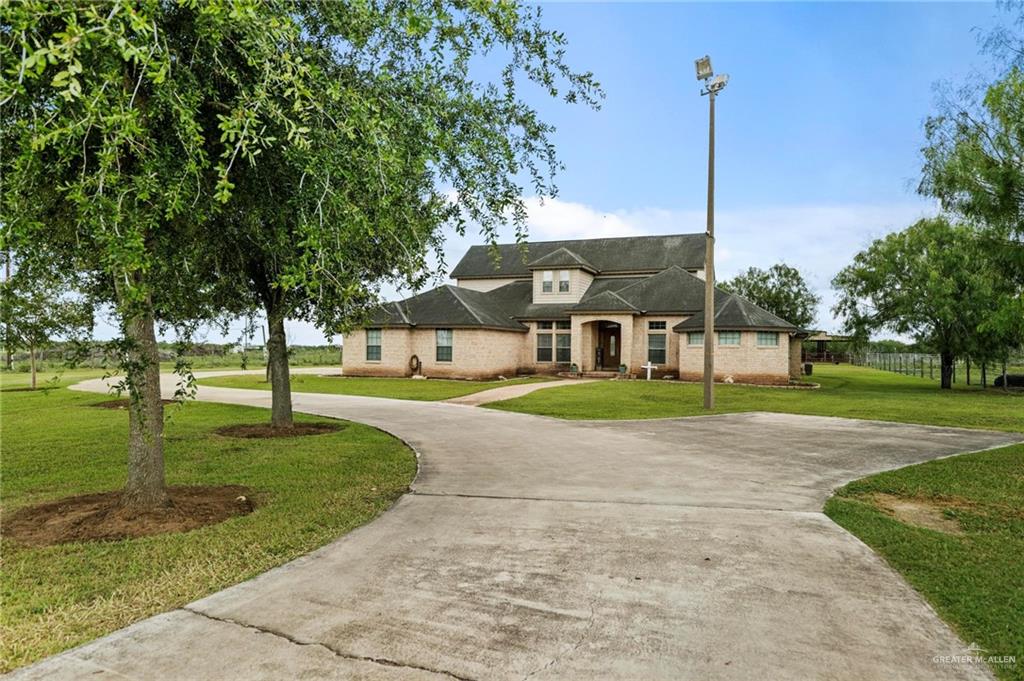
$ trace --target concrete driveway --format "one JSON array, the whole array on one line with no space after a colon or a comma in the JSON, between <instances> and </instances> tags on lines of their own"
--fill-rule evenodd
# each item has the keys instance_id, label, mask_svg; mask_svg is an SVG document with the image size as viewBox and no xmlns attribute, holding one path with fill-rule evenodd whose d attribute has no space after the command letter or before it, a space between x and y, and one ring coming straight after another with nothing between
<instances>
[{"instance_id":1,"label":"concrete driveway","mask_svg":"<svg viewBox=\"0 0 1024 681\"><path fill-rule=\"evenodd\" d=\"M874 553L819 512L833 488L862 475L933 458L1020 441L1021 435L814 417L762 413L635 422L569 422L458 405L330 395L295 394L297 411L349 419L383 428L408 442L420 455L420 471L411 491L376 521L299 560L177 610L147 620L16 673L17 678L259 679L318 678L427 679L837 679L991 679L983 667L937 664L934 656L962 654L965 646L913 590ZM269 392L203 387L199 399L269 407Z\"/></svg>"}]
</instances>

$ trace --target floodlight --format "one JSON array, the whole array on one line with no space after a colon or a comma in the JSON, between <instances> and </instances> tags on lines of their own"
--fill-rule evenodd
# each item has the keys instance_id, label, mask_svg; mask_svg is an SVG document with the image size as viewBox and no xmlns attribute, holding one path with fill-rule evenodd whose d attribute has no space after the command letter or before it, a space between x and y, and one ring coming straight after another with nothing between
<instances>
[{"instance_id":1,"label":"floodlight","mask_svg":"<svg viewBox=\"0 0 1024 681\"><path fill-rule=\"evenodd\" d=\"M719 74L712 79L708 86L708 90L712 92L717 92L723 89L727 84L729 77L727 74Z\"/></svg>"},{"instance_id":2,"label":"floodlight","mask_svg":"<svg viewBox=\"0 0 1024 681\"><path fill-rule=\"evenodd\" d=\"M703 57L695 60L696 74L698 80L706 80L712 77L713 74L710 57L707 54Z\"/></svg>"}]
</instances>

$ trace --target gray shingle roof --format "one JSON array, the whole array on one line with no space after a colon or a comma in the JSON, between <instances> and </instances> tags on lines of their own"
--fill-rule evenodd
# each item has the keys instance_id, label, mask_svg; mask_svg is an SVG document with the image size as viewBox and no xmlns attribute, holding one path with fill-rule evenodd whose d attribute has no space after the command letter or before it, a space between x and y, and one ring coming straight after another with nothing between
<instances>
[{"instance_id":1,"label":"gray shingle roof","mask_svg":"<svg viewBox=\"0 0 1024 681\"><path fill-rule=\"evenodd\" d=\"M562 247L555 250L527 264L527 268L531 270L538 269L560 267L568 267L581 268L595 274L598 270L592 265L580 256L566 248Z\"/></svg>"},{"instance_id":2,"label":"gray shingle roof","mask_svg":"<svg viewBox=\"0 0 1024 681\"><path fill-rule=\"evenodd\" d=\"M383 306L374 321L374 325L438 327L478 327L523 331L527 329L521 320L568 319L572 313L603 312L661 314L689 314L693 316L673 328L677 331L701 330L703 326L704 281L679 266L672 265L652 276L640 277L596 277L579 303L532 303L533 282L529 280L516 281L485 292L449 285L439 287L399 302ZM796 331L796 327L739 296L716 289L716 329L764 329Z\"/></svg>"},{"instance_id":3,"label":"gray shingle roof","mask_svg":"<svg viewBox=\"0 0 1024 681\"><path fill-rule=\"evenodd\" d=\"M394 326L454 327L481 327L525 331L527 327L514 319L500 306L485 293L449 285L445 285L394 303L387 303L372 319L371 325Z\"/></svg>"},{"instance_id":4,"label":"gray shingle roof","mask_svg":"<svg viewBox=\"0 0 1024 681\"><path fill-rule=\"evenodd\" d=\"M745 330L766 329L792 331L798 331L797 327L782 319L772 313L737 295L718 292L725 294L720 297L716 295L716 310L714 328L725 330ZM704 323L704 315L702 310L672 328L676 331L687 331L702 330Z\"/></svg>"},{"instance_id":5,"label":"gray shingle roof","mask_svg":"<svg viewBox=\"0 0 1024 681\"><path fill-rule=\"evenodd\" d=\"M588 297L568 309L573 312L640 312L641 310L614 291L607 290L596 295Z\"/></svg>"},{"instance_id":6,"label":"gray shingle roof","mask_svg":"<svg viewBox=\"0 0 1024 681\"><path fill-rule=\"evenodd\" d=\"M590 265L599 273L658 272L673 265L692 270L703 269L706 237L702 234L687 234L534 242L525 245L525 256L519 244L501 244L496 247L501 260L495 266L489 246L472 246L451 272L452 278L497 277L526 277L530 275L529 265L561 249L567 250Z\"/></svg>"}]
</instances>

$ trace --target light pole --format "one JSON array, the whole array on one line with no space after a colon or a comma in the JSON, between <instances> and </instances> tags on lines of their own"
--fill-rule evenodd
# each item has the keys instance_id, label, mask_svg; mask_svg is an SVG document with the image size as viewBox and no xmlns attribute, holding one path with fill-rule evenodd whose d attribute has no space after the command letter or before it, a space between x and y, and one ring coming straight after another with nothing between
<instances>
[{"instance_id":1,"label":"light pole","mask_svg":"<svg viewBox=\"0 0 1024 681\"><path fill-rule=\"evenodd\" d=\"M704 342L703 397L703 409L710 410L714 408L714 320L715 316L714 293L714 161L715 139L715 101L717 94L724 88L728 81L728 76L724 74L714 76L709 55L695 61L697 79L702 83L701 95L709 96L709 138L707 216L705 268Z\"/></svg>"}]
</instances>

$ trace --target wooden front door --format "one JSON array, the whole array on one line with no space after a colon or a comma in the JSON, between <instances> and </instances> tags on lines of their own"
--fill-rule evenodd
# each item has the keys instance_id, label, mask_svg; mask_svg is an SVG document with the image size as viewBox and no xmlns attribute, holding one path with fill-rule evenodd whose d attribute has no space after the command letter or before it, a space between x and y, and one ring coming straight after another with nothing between
<instances>
[{"instance_id":1,"label":"wooden front door","mask_svg":"<svg viewBox=\"0 0 1024 681\"><path fill-rule=\"evenodd\" d=\"M620 364L621 342L621 326L615 323L607 322L599 322L598 339L595 362L597 369L602 370L618 370Z\"/></svg>"}]
</instances>

